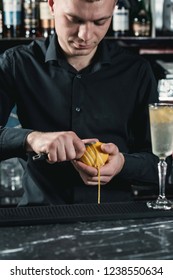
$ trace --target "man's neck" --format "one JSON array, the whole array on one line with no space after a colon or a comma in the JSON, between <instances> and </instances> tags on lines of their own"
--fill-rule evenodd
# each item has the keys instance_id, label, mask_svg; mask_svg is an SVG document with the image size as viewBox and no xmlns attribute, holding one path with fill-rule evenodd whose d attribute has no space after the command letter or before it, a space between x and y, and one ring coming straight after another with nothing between
<instances>
[{"instance_id":1,"label":"man's neck","mask_svg":"<svg viewBox=\"0 0 173 280\"><path fill-rule=\"evenodd\" d=\"M97 47L93 52L88 55L78 56L71 56L67 57L67 59L68 63L74 67L77 71L79 71L83 69L89 65L90 65L94 55L97 49Z\"/></svg>"}]
</instances>

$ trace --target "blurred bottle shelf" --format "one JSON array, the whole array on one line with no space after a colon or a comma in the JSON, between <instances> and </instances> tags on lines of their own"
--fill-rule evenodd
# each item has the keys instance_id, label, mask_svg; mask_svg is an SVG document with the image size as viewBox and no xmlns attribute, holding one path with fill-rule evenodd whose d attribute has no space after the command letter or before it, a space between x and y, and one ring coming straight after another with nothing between
<instances>
[{"instance_id":1,"label":"blurred bottle shelf","mask_svg":"<svg viewBox=\"0 0 173 280\"><path fill-rule=\"evenodd\" d=\"M106 39L109 40L113 40L120 45L120 46L139 51L140 54L155 54L153 53L160 54L172 54L173 52L173 36L157 37L119 37L107 36ZM17 38L1 38L0 41L0 52L2 52L6 49L14 46L20 44L28 44L32 41L36 39L42 39L42 37L30 38L19 37Z\"/></svg>"},{"instance_id":2,"label":"blurred bottle shelf","mask_svg":"<svg viewBox=\"0 0 173 280\"><path fill-rule=\"evenodd\" d=\"M155 50L153 49L161 50L164 52L168 50L169 48L172 52L173 48L173 36L167 36L163 37L121 37L117 38L113 37L105 37L110 40L114 40L118 42L121 46L126 47L133 48L144 49Z\"/></svg>"}]
</instances>

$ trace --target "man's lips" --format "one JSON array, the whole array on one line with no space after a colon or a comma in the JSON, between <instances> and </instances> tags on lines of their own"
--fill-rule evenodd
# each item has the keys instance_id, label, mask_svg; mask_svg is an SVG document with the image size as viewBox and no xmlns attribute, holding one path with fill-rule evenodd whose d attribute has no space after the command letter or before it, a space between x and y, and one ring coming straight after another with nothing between
<instances>
[{"instance_id":1,"label":"man's lips","mask_svg":"<svg viewBox=\"0 0 173 280\"><path fill-rule=\"evenodd\" d=\"M78 44L74 43L75 48L80 49L90 49L91 48L91 44L89 45Z\"/></svg>"}]
</instances>

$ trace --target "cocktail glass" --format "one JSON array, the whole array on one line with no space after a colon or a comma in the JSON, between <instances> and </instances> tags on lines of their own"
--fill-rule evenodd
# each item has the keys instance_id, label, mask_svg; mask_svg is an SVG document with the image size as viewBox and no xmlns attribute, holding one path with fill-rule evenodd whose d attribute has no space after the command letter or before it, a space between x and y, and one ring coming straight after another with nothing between
<instances>
[{"instance_id":1,"label":"cocktail glass","mask_svg":"<svg viewBox=\"0 0 173 280\"><path fill-rule=\"evenodd\" d=\"M173 104L167 103L156 103L152 104L149 104L150 127L151 132L152 150L155 155L159 157L158 169L159 181L159 193L158 198L154 201L148 201L146 205L150 208L164 210L169 210L173 208L173 202L167 199L165 195L165 188L167 168L166 158L172 154L173 150Z\"/></svg>"}]
</instances>

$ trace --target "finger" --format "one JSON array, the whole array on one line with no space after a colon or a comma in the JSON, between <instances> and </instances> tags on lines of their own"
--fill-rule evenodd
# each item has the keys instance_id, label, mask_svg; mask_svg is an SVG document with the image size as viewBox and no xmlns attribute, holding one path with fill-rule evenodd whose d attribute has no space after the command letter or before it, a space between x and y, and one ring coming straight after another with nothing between
<instances>
[{"instance_id":1,"label":"finger","mask_svg":"<svg viewBox=\"0 0 173 280\"><path fill-rule=\"evenodd\" d=\"M98 185L98 177L95 177L91 178L85 178L86 184L89 185ZM105 185L112 179L108 176L104 177L100 177L100 185Z\"/></svg>"},{"instance_id":2,"label":"finger","mask_svg":"<svg viewBox=\"0 0 173 280\"><path fill-rule=\"evenodd\" d=\"M79 139L75 139L73 143L75 152L75 157L71 158L72 159L77 159L81 158L84 153L86 149L84 142Z\"/></svg>"},{"instance_id":3,"label":"finger","mask_svg":"<svg viewBox=\"0 0 173 280\"><path fill-rule=\"evenodd\" d=\"M98 184L98 182L88 181L87 180L86 185L95 186L99 185Z\"/></svg>"},{"instance_id":4,"label":"finger","mask_svg":"<svg viewBox=\"0 0 173 280\"><path fill-rule=\"evenodd\" d=\"M85 143L84 144L94 143L100 141L96 138L91 138L87 139L85 139L81 140Z\"/></svg>"},{"instance_id":5,"label":"finger","mask_svg":"<svg viewBox=\"0 0 173 280\"><path fill-rule=\"evenodd\" d=\"M57 154L57 161L60 162L68 160L68 155L67 151L68 151L64 145L64 143L62 144L58 146L57 146L56 150Z\"/></svg>"},{"instance_id":6,"label":"finger","mask_svg":"<svg viewBox=\"0 0 173 280\"><path fill-rule=\"evenodd\" d=\"M110 155L116 155L119 151L118 147L114 144L112 143L106 143L105 145L105 143L101 145L101 150L105 153L109 154Z\"/></svg>"},{"instance_id":7,"label":"finger","mask_svg":"<svg viewBox=\"0 0 173 280\"><path fill-rule=\"evenodd\" d=\"M81 171L88 175L93 177L98 175L98 171L95 167L89 166L78 160L76 160L75 163L76 167Z\"/></svg>"}]
</instances>

